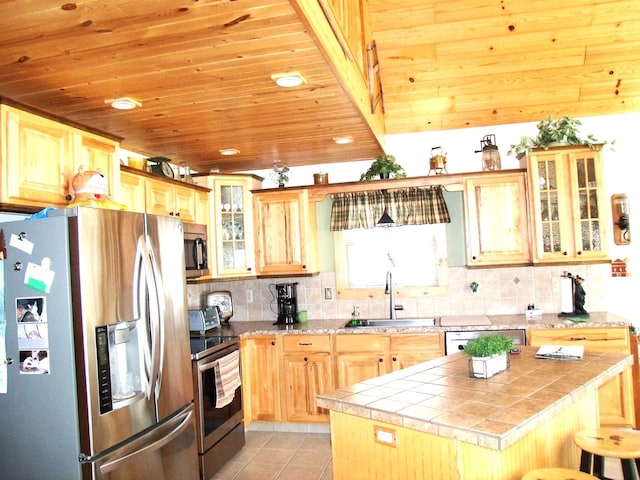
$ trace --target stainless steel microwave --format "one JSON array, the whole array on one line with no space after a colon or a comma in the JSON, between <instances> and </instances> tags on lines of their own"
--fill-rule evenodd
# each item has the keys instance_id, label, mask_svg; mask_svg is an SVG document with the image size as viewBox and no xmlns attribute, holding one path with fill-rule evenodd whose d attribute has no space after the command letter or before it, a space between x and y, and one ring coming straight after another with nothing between
<instances>
[{"instance_id":1,"label":"stainless steel microwave","mask_svg":"<svg viewBox=\"0 0 640 480\"><path fill-rule=\"evenodd\" d=\"M183 225L184 237L184 252L186 271L186 278L195 278L207 275L210 273L208 261L207 248L208 243L207 234L207 225L189 223L185 222Z\"/></svg>"}]
</instances>

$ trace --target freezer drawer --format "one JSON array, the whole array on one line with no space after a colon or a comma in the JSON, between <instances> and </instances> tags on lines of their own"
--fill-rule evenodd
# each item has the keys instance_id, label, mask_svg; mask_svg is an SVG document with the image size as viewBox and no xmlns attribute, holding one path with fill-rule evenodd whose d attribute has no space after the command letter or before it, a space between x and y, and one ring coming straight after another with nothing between
<instances>
[{"instance_id":1,"label":"freezer drawer","mask_svg":"<svg viewBox=\"0 0 640 480\"><path fill-rule=\"evenodd\" d=\"M138 480L142 479L165 480L199 480L199 473L194 406L192 404L172 417L129 442L90 463L94 480Z\"/></svg>"}]
</instances>

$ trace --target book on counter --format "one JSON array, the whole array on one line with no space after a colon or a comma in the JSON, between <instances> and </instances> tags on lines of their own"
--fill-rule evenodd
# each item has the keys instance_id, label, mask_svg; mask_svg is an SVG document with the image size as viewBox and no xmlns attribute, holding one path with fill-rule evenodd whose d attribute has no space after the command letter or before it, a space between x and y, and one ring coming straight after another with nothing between
<instances>
[{"instance_id":1,"label":"book on counter","mask_svg":"<svg viewBox=\"0 0 640 480\"><path fill-rule=\"evenodd\" d=\"M584 346L569 345L571 346L559 345L542 345L536 353L536 358L545 359L575 360L580 360L583 358L584 350Z\"/></svg>"}]
</instances>

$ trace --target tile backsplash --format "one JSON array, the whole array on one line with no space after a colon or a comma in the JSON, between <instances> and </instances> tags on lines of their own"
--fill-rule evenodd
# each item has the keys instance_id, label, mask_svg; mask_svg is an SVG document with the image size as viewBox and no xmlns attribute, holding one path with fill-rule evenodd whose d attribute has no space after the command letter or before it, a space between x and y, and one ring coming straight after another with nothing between
<instances>
[{"instance_id":1,"label":"tile backsplash","mask_svg":"<svg viewBox=\"0 0 640 480\"><path fill-rule=\"evenodd\" d=\"M620 285L611 285L611 266L607 264L592 265L500 268L488 269L467 269L463 267L452 267L449 271L449 296L429 297L396 297L396 304L403 304L404 310L398 312L398 317L431 316L470 314L485 314L490 315L523 313L529 304L533 304L545 313L560 313L559 278L565 270L585 278L583 286L587 294L585 306L587 311L613 311L607 303L607 291ZM297 282L298 310L308 310L308 319L320 319L349 318L354 305L358 305L362 318L385 318L388 314L388 297L381 299L341 300L337 298L335 272L326 272L309 277L254 279L227 281L216 281L209 283L188 285L189 308L196 308L204 304L206 293L216 290L228 290L232 293L234 306L233 321L276 320L275 283ZM473 293L470 285L473 281L478 284L477 292ZM331 299L325 299L326 288L331 294Z\"/></svg>"}]
</instances>

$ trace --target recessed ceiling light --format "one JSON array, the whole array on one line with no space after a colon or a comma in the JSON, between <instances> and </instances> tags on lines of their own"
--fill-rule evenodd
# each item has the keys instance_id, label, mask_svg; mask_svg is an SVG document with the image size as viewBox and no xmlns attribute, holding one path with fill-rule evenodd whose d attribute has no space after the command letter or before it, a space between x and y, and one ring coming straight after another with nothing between
<instances>
[{"instance_id":1,"label":"recessed ceiling light","mask_svg":"<svg viewBox=\"0 0 640 480\"><path fill-rule=\"evenodd\" d=\"M105 100L105 103L110 104L113 108L121 110L129 110L133 109L137 107L141 107L142 105L141 103L129 97L119 97L121 98L111 99Z\"/></svg>"},{"instance_id":2,"label":"recessed ceiling light","mask_svg":"<svg viewBox=\"0 0 640 480\"><path fill-rule=\"evenodd\" d=\"M219 153L223 155L228 156L236 155L240 153L240 151L234 148L228 148L224 149L220 149L219 152Z\"/></svg>"},{"instance_id":3,"label":"recessed ceiling light","mask_svg":"<svg viewBox=\"0 0 640 480\"><path fill-rule=\"evenodd\" d=\"M298 72L289 72L287 73L279 74L275 74L271 75L271 79L274 80L277 85L284 88L290 88L299 86L306 83L306 79Z\"/></svg>"},{"instance_id":4,"label":"recessed ceiling light","mask_svg":"<svg viewBox=\"0 0 640 480\"><path fill-rule=\"evenodd\" d=\"M342 136L340 137L334 137L333 140L335 143L340 145L349 144L353 142L353 138L350 136Z\"/></svg>"}]
</instances>

